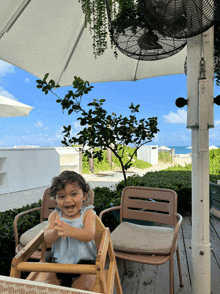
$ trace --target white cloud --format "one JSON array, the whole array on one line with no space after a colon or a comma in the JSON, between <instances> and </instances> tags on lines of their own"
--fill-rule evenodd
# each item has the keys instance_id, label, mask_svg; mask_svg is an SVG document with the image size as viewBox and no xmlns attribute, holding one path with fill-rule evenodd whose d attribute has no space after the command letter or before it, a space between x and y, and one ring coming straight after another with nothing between
<instances>
[{"instance_id":1,"label":"white cloud","mask_svg":"<svg viewBox=\"0 0 220 294\"><path fill-rule=\"evenodd\" d=\"M80 132L83 128L83 126L81 126L79 121L75 121L73 124L74 130L76 132Z\"/></svg>"},{"instance_id":2,"label":"white cloud","mask_svg":"<svg viewBox=\"0 0 220 294\"><path fill-rule=\"evenodd\" d=\"M220 120L215 120L214 123L215 128L216 126L220 125Z\"/></svg>"},{"instance_id":3,"label":"white cloud","mask_svg":"<svg viewBox=\"0 0 220 294\"><path fill-rule=\"evenodd\" d=\"M152 140L151 144L155 144L158 143L159 139L159 134L155 134L153 139Z\"/></svg>"},{"instance_id":4,"label":"white cloud","mask_svg":"<svg viewBox=\"0 0 220 294\"><path fill-rule=\"evenodd\" d=\"M25 82L28 83L30 83L30 79L29 78L25 78Z\"/></svg>"},{"instance_id":5,"label":"white cloud","mask_svg":"<svg viewBox=\"0 0 220 294\"><path fill-rule=\"evenodd\" d=\"M43 127L43 123L41 121L37 121L37 123L33 125L36 127Z\"/></svg>"},{"instance_id":6,"label":"white cloud","mask_svg":"<svg viewBox=\"0 0 220 294\"><path fill-rule=\"evenodd\" d=\"M187 122L187 111L186 111L183 109L179 110L177 110L177 113L175 113L171 111L170 112L168 115L163 115L163 117L166 123L184 124L188 123Z\"/></svg>"},{"instance_id":7,"label":"white cloud","mask_svg":"<svg viewBox=\"0 0 220 294\"><path fill-rule=\"evenodd\" d=\"M11 135L7 135L0 137L0 146L3 147L25 146L31 146L29 145L36 146L51 146L49 147L57 146L61 146L61 142L60 138L59 138L53 134L37 133L39 134L30 134L21 136Z\"/></svg>"},{"instance_id":8,"label":"white cloud","mask_svg":"<svg viewBox=\"0 0 220 294\"><path fill-rule=\"evenodd\" d=\"M36 121L38 122L34 124L34 127L38 127L41 128L45 130L49 130L50 128L45 126L41 121Z\"/></svg>"},{"instance_id":9,"label":"white cloud","mask_svg":"<svg viewBox=\"0 0 220 294\"><path fill-rule=\"evenodd\" d=\"M0 95L14 100L17 101L19 100L16 98L10 93L2 87L0 85Z\"/></svg>"},{"instance_id":10,"label":"white cloud","mask_svg":"<svg viewBox=\"0 0 220 294\"><path fill-rule=\"evenodd\" d=\"M11 73L15 73L15 66L12 65L4 61L0 60L0 77L2 76L6 76L6 74Z\"/></svg>"}]
</instances>

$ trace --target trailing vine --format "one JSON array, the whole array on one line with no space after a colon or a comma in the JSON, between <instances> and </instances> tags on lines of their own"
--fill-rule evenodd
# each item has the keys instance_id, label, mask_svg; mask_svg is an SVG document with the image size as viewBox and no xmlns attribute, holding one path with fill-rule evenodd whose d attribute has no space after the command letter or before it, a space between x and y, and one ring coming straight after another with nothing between
<instances>
[{"instance_id":1,"label":"trailing vine","mask_svg":"<svg viewBox=\"0 0 220 294\"><path fill-rule=\"evenodd\" d=\"M82 6L83 13L85 14L85 26L88 27L93 38L93 52L95 57L102 55L108 47L107 44L107 37L109 33L110 27L108 23L108 19L106 9L106 5L105 0L79 0ZM119 25L125 21L129 19L136 20L142 17L141 12L137 4L137 0L108 0L110 17L111 17L112 23ZM111 44L112 48L114 46L113 42L111 37ZM116 46L114 53L117 58ZM134 31L136 26L134 21ZM111 36L111 31L110 33L110 38Z\"/></svg>"}]
</instances>

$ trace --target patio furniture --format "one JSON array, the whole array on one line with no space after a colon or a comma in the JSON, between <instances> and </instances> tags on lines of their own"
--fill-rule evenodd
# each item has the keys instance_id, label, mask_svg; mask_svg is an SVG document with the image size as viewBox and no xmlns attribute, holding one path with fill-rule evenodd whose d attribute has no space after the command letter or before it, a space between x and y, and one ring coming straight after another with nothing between
<instances>
[{"instance_id":1,"label":"patio furniture","mask_svg":"<svg viewBox=\"0 0 220 294\"><path fill-rule=\"evenodd\" d=\"M173 294L173 257L175 250L177 254L178 270L179 272L180 286L183 286L178 245L177 242L177 237L182 220L182 216L177 213L177 195L175 191L167 189L152 188L144 187L125 187L122 193L121 205L116 207L112 207L101 212L98 218L102 219L103 214L116 209L120 209L120 224L111 234L112 241L116 257L126 260L155 265L160 265L166 263L169 259L170 271L169 269L170 279L170 293ZM173 227L155 226L144 226L122 221L126 218L151 221L172 226ZM151 199L155 200L155 202L149 200Z\"/></svg>"},{"instance_id":2,"label":"patio furniture","mask_svg":"<svg viewBox=\"0 0 220 294\"><path fill-rule=\"evenodd\" d=\"M20 213L15 217L14 222L15 245L15 254L19 253L42 229L46 228L48 222L47 220L52 211L54 210L56 206L56 202L54 199L50 198L49 191L50 188L47 188L44 193L41 207L34 208ZM20 217L29 213L37 210L41 210L40 219L40 223L27 231L21 235L20 240L18 236L18 231L17 224L19 217ZM83 204L82 206L84 206L93 205L94 199L94 194L93 190L90 190L87 199ZM31 258L40 260L41 256L41 245L31 256ZM48 249L52 246L48 244Z\"/></svg>"},{"instance_id":3,"label":"patio furniture","mask_svg":"<svg viewBox=\"0 0 220 294\"><path fill-rule=\"evenodd\" d=\"M210 182L209 188L210 202L210 212L211 216L215 219L220 220L220 185Z\"/></svg>"},{"instance_id":4,"label":"patio furniture","mask_svg":"<svg viewBox=\"0 0 220 294\"><path fill-rule=\"evenodd\" d=\"M48 283L55 283L59 285L59 281L56 277L55 272L82 274L79 278L74 281L72 285L73 288L87 290L104 294L112 294L115 286L116 288L117 294L123 294L122 290L113 247L110 235L109 229L105 227L98 217L96 215L96 229L94 241L98 250L95 265L83 264L71 264L49 263L45 262L44 256L47 245L44 239L44 233L45 229L41 230L34 239L24 247L22 251L15 256L12 261L10 276L16 278L20 278L21 271L31 272L27 278L29 280ZM41 244L41 258L39 262L26 262L28 260ZM91 278L92 274L95 279L93 279L93 283L89 283L85 284L87 277ZM106 263L107 253L110 261L108 269L106 269Z\"/></svg>"}]
</instances>

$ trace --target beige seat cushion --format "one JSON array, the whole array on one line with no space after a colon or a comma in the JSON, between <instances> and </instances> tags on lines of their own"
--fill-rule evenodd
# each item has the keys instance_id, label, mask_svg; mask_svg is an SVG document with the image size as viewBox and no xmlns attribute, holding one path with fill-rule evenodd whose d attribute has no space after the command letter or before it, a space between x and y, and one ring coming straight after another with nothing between
<instances>
[{"instance_id":1,"label":"beige seat cushion","mask_svg":"<svg viewBox=\"0 0 220 294\"><path fill-rule=\"evenodd\" d=\"M170 253L170 249L172 245L172 241L174 236L174 229L172 228L152 226L144 226L126 222L122 222L111 234L111 238L113 243L113 246L116 251L141 254L162 254L167 255ZM176 243L176 250L177 248L177 241Z\"/></svg>"},{"instance_id":2,"label":"beige seat cushion","mask_svg":"<svg viewBox=\"0 0 220 294\"><path fill-rule=\"evenodd\" d=\"M217 218L220 219L220 211L213 207L212 207L210 211L211 214Z\"/></svg>"},{"instance_id":3,"label":"beige seat cushion","mask_svg":"<svg viewBox=\"0 0 220 294\"><path fill-rule=\"evenodd\" d=\"M47 226L48 221L45 221L35 226L27 231L21 235L20 240L20 244L24 246L26 246L39 232Z\"/></svg>"}]
</instances>

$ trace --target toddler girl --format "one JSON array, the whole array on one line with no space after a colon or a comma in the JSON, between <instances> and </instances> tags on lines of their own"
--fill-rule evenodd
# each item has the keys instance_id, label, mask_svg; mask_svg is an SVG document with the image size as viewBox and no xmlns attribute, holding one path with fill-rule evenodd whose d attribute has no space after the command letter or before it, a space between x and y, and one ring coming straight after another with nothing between
<instances>
[{"instance_id":1,"label":"toddler girl","mask_svg":"<svg viewBox=\"0 0 220 294\"><path fill-rule=\"evenodd\" d=\"M95 211L93 210L94 206L90 205L87 207L82 207L82 203L86 200L90 187L85 181L83 177L77 173L72 171L64 171L58 176L53 178L51 187L50 188L50 195L57 201L57 208L49 215L48 222L44 235L45 241L48 243L52 243L52 258L50 262L73 264L94 264L97 256L97 249L94 241L95 229ZM71 287L74 278L81 276L78 274L56 273L57 277L61 280L61 286Z\"/></svg>"}]
</instances>

